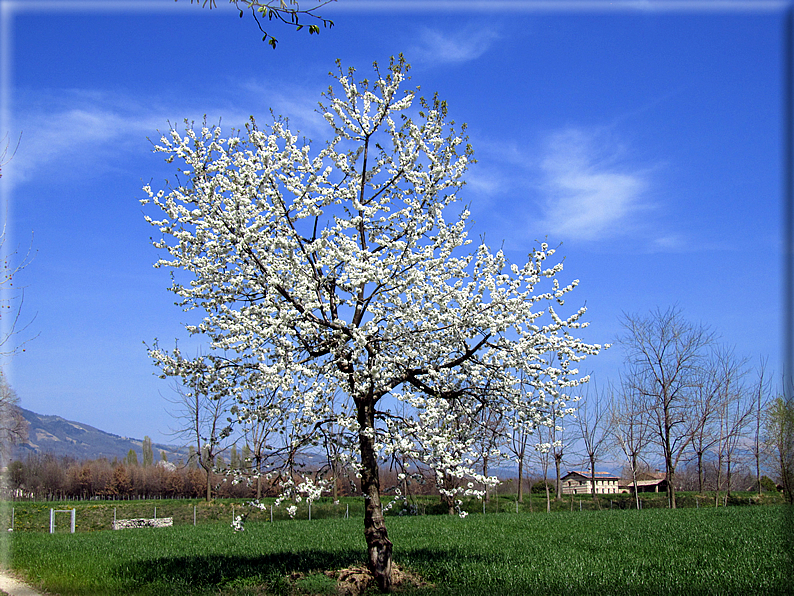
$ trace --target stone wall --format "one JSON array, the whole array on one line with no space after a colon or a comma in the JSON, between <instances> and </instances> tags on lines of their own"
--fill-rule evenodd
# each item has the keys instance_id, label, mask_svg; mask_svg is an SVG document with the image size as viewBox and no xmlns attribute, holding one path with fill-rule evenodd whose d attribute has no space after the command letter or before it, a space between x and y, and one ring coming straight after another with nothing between
<instances>
[{"instance_id":1,"label":"stone wall","mask_svg":"<svg viewBox=\"0 0 794 596\"><path fill-rule=\"evenodd\" d=\"M127 519L117 520L114 524L113 530L152 527L168 527L173 526L173 520L172 516L167 518L149 519L142 518L136 519Z\"/></svg>"}]
</instances>

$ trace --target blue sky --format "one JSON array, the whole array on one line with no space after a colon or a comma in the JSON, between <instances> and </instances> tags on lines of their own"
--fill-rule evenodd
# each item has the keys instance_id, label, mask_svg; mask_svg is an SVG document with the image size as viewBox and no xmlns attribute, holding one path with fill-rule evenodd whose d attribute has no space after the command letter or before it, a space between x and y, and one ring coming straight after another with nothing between
<instances>
[{"instance_id":1,"label":"blue sky","mask_svg":"<svg viewBox=\"0 0 794 596\"><path fill-rule=\"evenodd\" d=\"M38 336L13 361L8 375L25 408L81 421L117 434L168 442L170 385L156 378L144 346L156 337L166 346L187 336L181 325L189 317L173 305L167 272L151 268L157 257L139 201L146 182L159 189L174 170L151 152L150 139L186 118L240 126L250 114L267 123L271 108L308 137L322 142L327 131L314 109L337 57L367 77L371 63L401 52L412 65L412 81L426 96L438 91L456 122L466 122L478 163L471 168L461 198L472 206L473 236L504 247L513 260L523 262L535 240L548 239L565 257L564 279L581 281L566 303L572 310L587 303L588 341L610 343L620 331L619 316L677 304L688 319L709 325L753 363L766 356L774 373L781 372L781 37L784 2L732 3L634 3L628 8L600 2L557 3L515 2L453 10L441 2L402 3L343 0L324 12L336 25L317 36L269 25L280 41L275 51L263 42L255 23L224 6L210 12L186 1L3 2L3 131L22 140L0 183L15 245L24 251L31 242L36 255L19 280L25 287L24 317L35 318L25 333ZM616 347L584 363L602 385L617 378L623 354Z\"/></svg>"}]
</instances>

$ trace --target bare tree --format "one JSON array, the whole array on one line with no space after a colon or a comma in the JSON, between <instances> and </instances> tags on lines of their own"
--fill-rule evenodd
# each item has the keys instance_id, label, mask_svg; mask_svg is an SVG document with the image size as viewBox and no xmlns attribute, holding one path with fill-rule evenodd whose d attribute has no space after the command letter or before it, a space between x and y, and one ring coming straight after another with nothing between
<instances>
[{"instance_id":1,"label":"bare tree","mask_svg":"<svg viewBox=\"0 0 794 596\"><path fill-rule=\"evenodd\" d=\"M283 458L284 451L280 435L283 430L283 412L277 407L278 389L263 387L257 392L246 390L241 391L237 403L231 406L230 411L236 417L242 426L243 440L248 449L248 461L242 461L242 468L233 471L237 476L248 476L249 482L252 476L256 484L256 498L261 500L263 489L263 479L270 471L267 466L271 463L278 465Z\"/></svg>"},{"instance_id":2,"label":"bare tree","mask_svg":"<svg viewBox=\"0 0 794 596\"><path fill-rule=\"evenodd\" d=\"M600 510L600 505L597 495L595 470L597 461L599 460L608 444L610 418L605 396L593 384L593 390L588 386L586 393L579 405L575 420L576 438L581 440L581 444L588 463L591 479L591 495L593 501Z\"/></svg>"},{"instance_id":3,"label":"bare tree","mask_svg":"<svg viewBox=\"0 0 794 596\"><path fill-rule=\"evenodd\" d=\"M635 498L636 506L639 510L639 503L637 477L641 464L646 466L643 457L652 439L652 431L641 401L631 394L631 387L625 387L618 393L612 392L609 408L610 412L610 421L608 426L612 441L612 445L618 449L624 456L630 469Z\"/></svg>"},{"instance_id":4,"label":"bare tree","mask_svg":"<svg viewBox=\"0 0 794 596\"><path fill-rule=\"evenodd\" d=\"M722 477L722 461L726 466L725 474L727 495L730 496L733 466L736 460L739 442L743 438L753 410L752 403L747 399L748 395L743 380L746 374L746 360L736 358L732 349L723 348L715 353L715 358L718 375L721 380L717 410L720 429L720 441L717 448L717 477L716 497L718 501Z\"/></svg>"},{"instance_id":5,"label":"bare tree","mask_svg":"<svg viewBox=\"0 0 794 596\"><path fill-rule=\"evenodd\" d=\"M32 324L32 319L26 323L22 322L22 309L24 301L24 288L14 284L15 280L20 272L32 261L32 251L30 247L21 259L17 258L18 250L9 251L7 244L8 237L5 220L0 235L0 259L2 263L0 273L0 357L7 357L24 350L24 345L34 337L22 340L18 337Z\"/></svg>"},{"instance_id":6,"label":"bare tree","mask_svg":"<svg viewBox=\"0 0 794 596\"><path fill-rule=\"evenodd\" d=\"M177 397L167 399L177 408L170 414L180 422L180 428L173 430L174 435L184 438L187 444L195 448L195 459L206 474L206 491L205 496L207 501L212 500L212 477L217 457L231 446L232 423L230 416L234 401L224 391L212 386L211 375L207 372L212 365L202 355L190 361L191 374L184 377L185 384L173 386Z\"/></svg>"},{"instance_id":7,"label":"bare tree","mask_svg":"<svg viewBox=\"0 0 794 596\"><path fill-rule=\"evenodd\" d=\"M619 339L626 349L626 381L632 394L641 400L654 432L654 440L661 450L665 465L667 485L668 506L675 509L675 468L692 441L692 433L697 421L693 404L695 393L701 382L708 349L713 343L714 335L707 327L686 322L677 306L663 311L657 309L644 316L624 314L622 322L625 332Z\"/></svg>"},{"instance_id":8,"label":"bare tree","mask_svg":"<svg viewBox=\"0 0 794 596\"><path fill-rule=\"evenodd\" d=\"M8 218L5 216L0 233L0 290L0 359L24 350L24 346L31 338L20 341L18 336L33 322L21 323L21 316L24 299L24 288L18 285L15 281L18 275L32 260L32 249L29 247L25 255L19 258L19 250L11 250L8 245L9 237L7 227ZM2 175L2 168L12 159L16 149L8 156L9 143L6 135L0 142L0 179Z\"/></svg>"},{"instance_id":9,"label":"bare tree","mask_svg":"<svg viewBox=\"0 0 794 596\"><path fill-rule=\"evenodd\" d=\"M705 475L704 468L705 458L710 451L720 443L719 402L724 383L715 365L704 369L699 382L694 388L692 404L693 409L694 423L691 428L691 447L696 460L696 465L698 481L698 492L703 494Z\"/></svg>"},{"instance_id":10,"label":"bare tree","mask_svg":"<svg viewBox=\"0 0 794 596\"><path fill-rule=\"evenodd\" d=\"M752 443L750 447L755 465L756 486L760 497L762 495L761 476L761 462L763 455L763 443L762 439L763 419L763 415L768 406L770 401L769 392L769 381L766 375L767 360L762 357L757 370L757 381L754 388L752 398L752 412L750 424L752 428L753 438Z\"/></svg>"}]
</instances>

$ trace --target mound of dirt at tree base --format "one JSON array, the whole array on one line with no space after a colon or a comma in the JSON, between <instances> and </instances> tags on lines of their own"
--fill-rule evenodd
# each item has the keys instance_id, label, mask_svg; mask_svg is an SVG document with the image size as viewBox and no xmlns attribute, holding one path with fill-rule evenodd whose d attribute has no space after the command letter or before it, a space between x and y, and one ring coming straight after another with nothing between
<instances>
[{"instance_id":1,"label":"mound of dirt at tree base","mask_svg":"<svg viewBox=\"0 0 794 596\"><path fill-rule=\"evenodd\" d=\"M336 580L338 596L361 596L367 593L372 593L376 586L374 578L370 571L364 566L353 566L338 570L330 570L322 572L326 576ZM405 588L432 587L432 585L411 572L392 565L392 593L399 593ZM290 576L290 582L294 583L306 574L297 573Z\"/></svg>"}]
</instances>

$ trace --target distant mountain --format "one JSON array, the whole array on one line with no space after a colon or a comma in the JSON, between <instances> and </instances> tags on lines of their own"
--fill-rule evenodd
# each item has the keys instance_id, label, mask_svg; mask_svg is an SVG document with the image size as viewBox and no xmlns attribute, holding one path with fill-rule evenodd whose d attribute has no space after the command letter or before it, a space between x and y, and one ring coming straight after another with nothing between
<instances>
[{"instance_id":1,"label":"distant mountain","mask_svg":"<svg viewBox=\"0 0 794 596\"><path fill-rule=\"evenodd\" d=\"M128 438L105 432L85 424L64 419L59 416L38 414L23 408L19 409L29 425L28 433L29 439L16 447L12 456L16 459L24 459L27 454L52 454L56 456L69 456L79 460L125 458L131 448L137 453L138 461L142 463L142 439ZM160 451L165 451L169 461L175 461L186 457L185 451L176 446L152 443L155 461L160 460Z\"/></svg>"}]
</instances>

